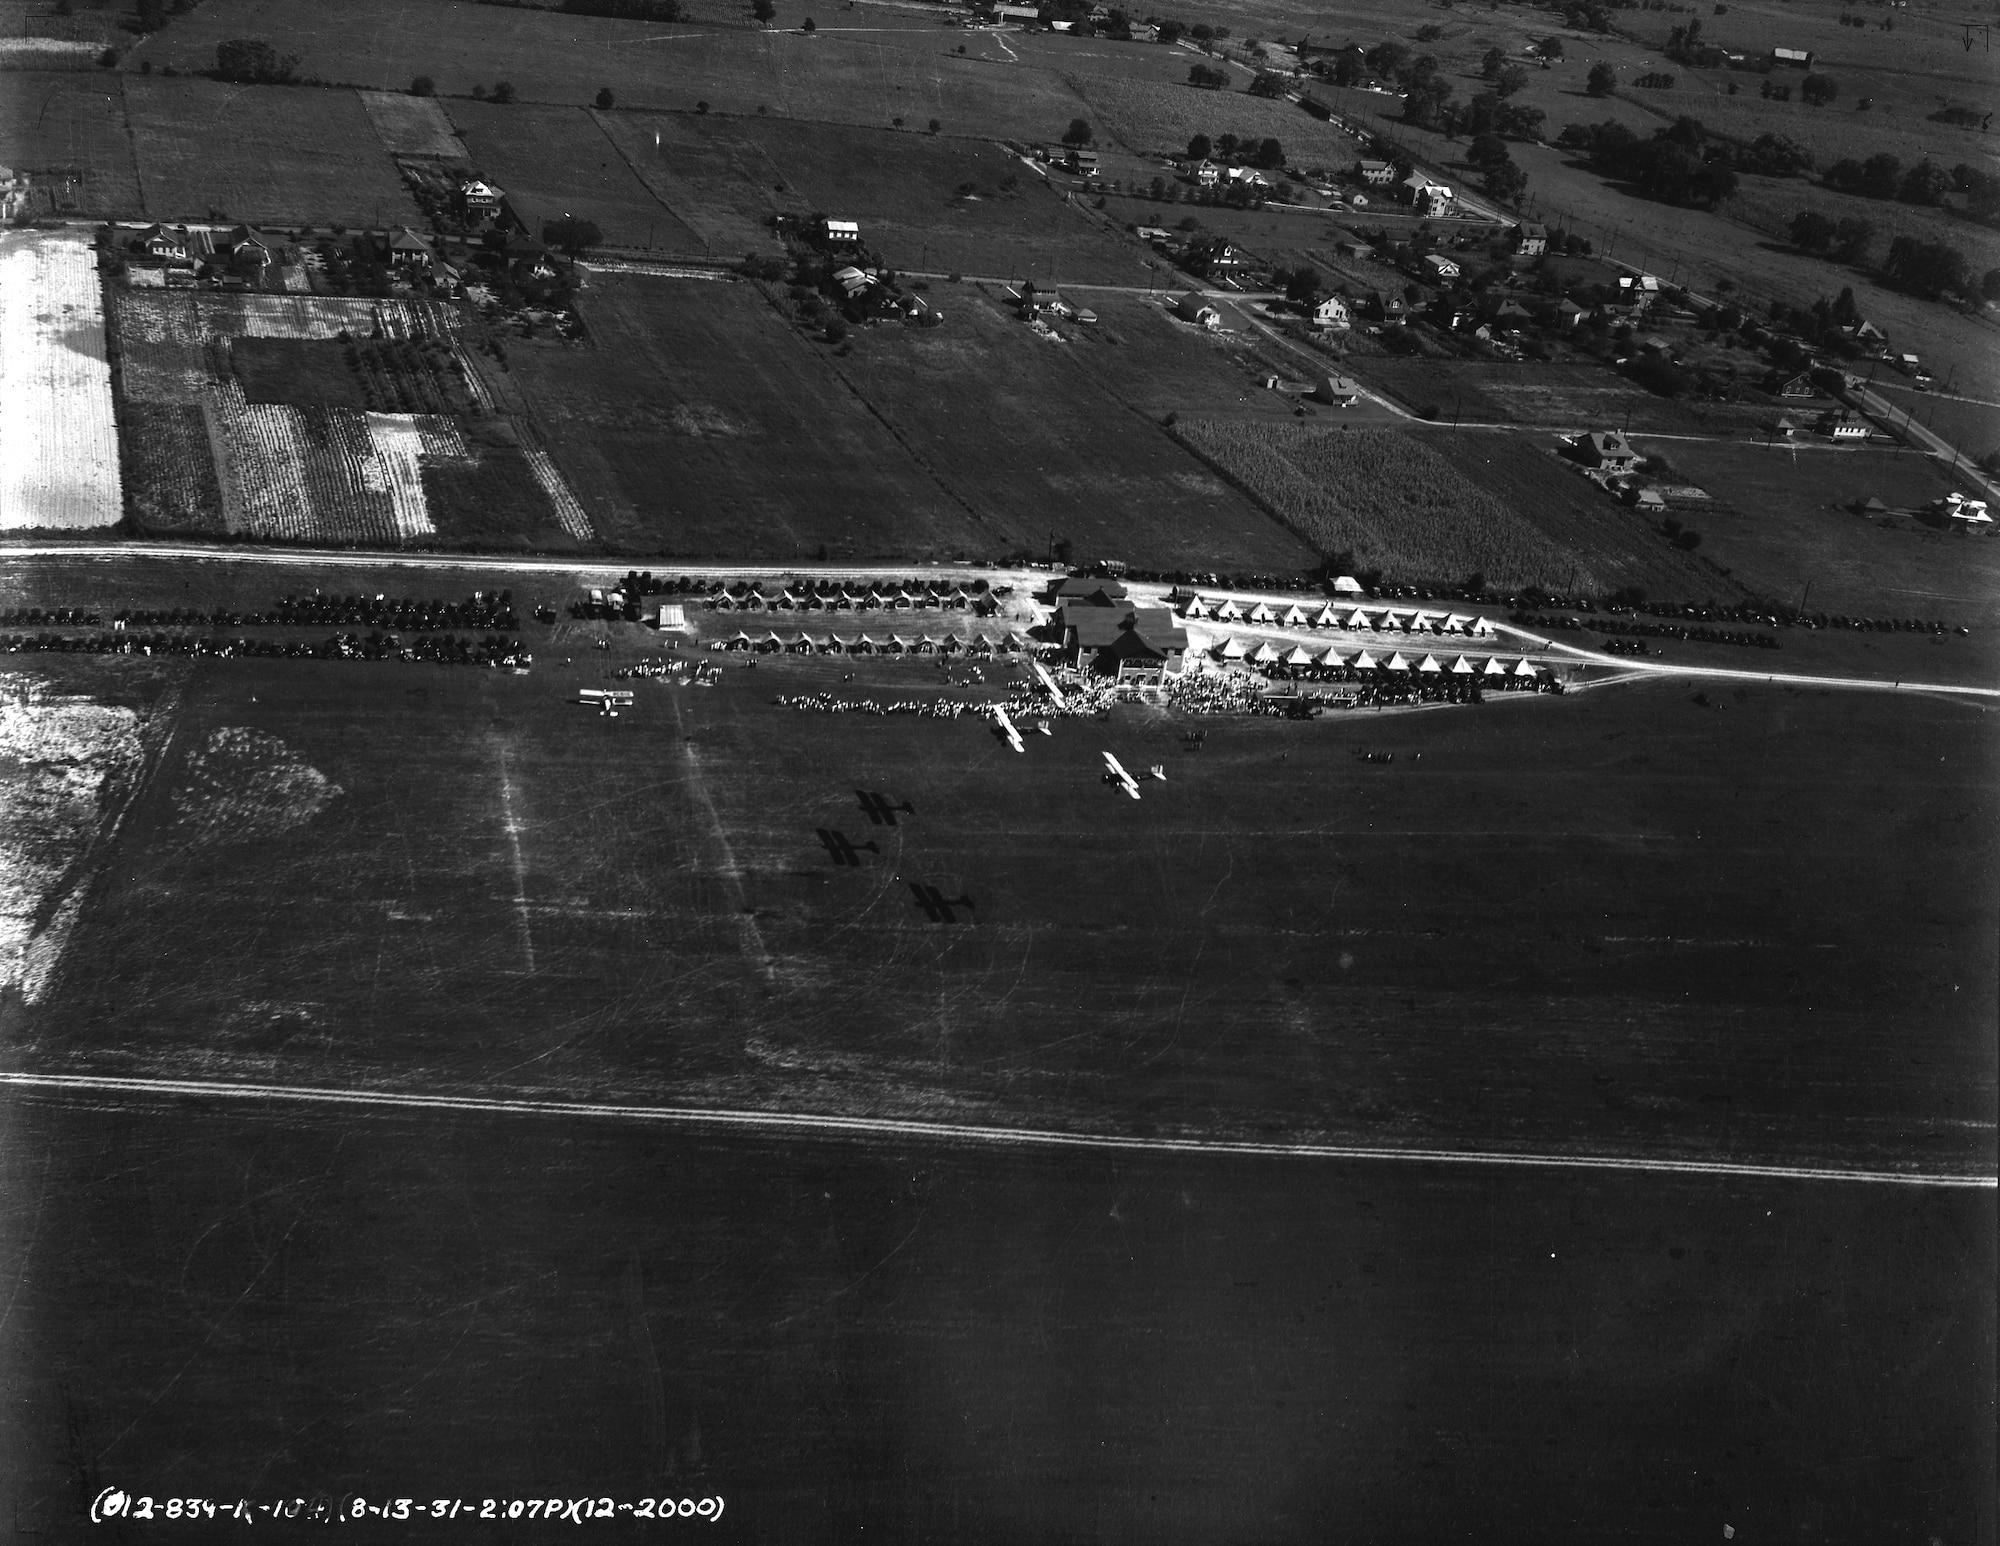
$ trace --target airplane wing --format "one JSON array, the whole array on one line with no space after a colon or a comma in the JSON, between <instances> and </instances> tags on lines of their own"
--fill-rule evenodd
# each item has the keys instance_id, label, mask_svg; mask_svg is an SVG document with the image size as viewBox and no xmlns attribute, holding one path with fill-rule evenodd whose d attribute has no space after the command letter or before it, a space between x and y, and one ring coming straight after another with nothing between
<instances>
[{"instance_id":1,"label":"airplane wing","mask_svg":"<svg viewBox=\"0 0 2000 1546\"><path fill-rule=\"evenodd\" d=\"M1108 771L1109 778L1116 781L1123 790L1134 799L1140 798L1140 793L1135 780L1112 753L1106 751L1102 754Z\"/></svg>"},{"instance_id":2,"label":"airplane wing","mask_svg":"<svg viewBox=\"0 0 2000 1546\"><path fill-rule=\"evenodd\" d=\"M1021 754L1025 749L1019 733L1002 706L995 705L993 709L996 724L1007 740L1012 749Z\"/></svg>"}]
</instances>

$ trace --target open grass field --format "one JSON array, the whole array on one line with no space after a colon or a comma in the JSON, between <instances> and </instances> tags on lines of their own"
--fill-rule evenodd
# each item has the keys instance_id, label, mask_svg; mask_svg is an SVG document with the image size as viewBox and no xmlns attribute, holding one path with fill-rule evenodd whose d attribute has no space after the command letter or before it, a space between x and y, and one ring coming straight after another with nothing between
<instances>
[{"instance_id":1,"label":"open grass field","mask_svg":"<svg viewBox=\"0 0 2000 1546\"><path fill-rule=\"evenodd\" d=\"M101 293L94 252L76 232L0 232L0 530L93 528L115 525L123 516L117 435Z\"/></svg>"},{"instance_id":2,"label":"open grass field","mask_svg":"<svg viewBox=\"0 0 2000 1546\"><path fill-rule=\"evenodd\" d=\"M1893 421L1900 424L1905 413L1957 447L1968 461L2000 449L2000 406L1917 390L1885 370L1877 370L1871 392L1889 402L1896 410Z\"/></svg>"},{"instance_id":3,"label":"open grass field","mask_svg":"<svg viewBox=\"0 0 2000 1546\"><path fill-rule=\"evenodd\" d=\"M1992 1532L1993 1460L1976 1414L1991 1394L1992 1195L1671 1178L1528 1175L741 1139L550 1119L324 1112L166 1101L22 1099L9 1091L0 1155L7 1235L22 1248L1 1354L9 1373L0 1502L29 1531L86 1534L77 1499L113 1484L141 1494L523 1497L724 1497L713 1541L844 1539L1322 1541L1327 1519L1370 1539L1506 1538L1566 1542L1758 1534L1983 1539ZM605 1539L657 1538L662 1529L596 1523ZM521 1520L506 1539L560 1538ZM388 1539L366 1522L343 1537Z\"/></svg>"},{"instance_id":4,"label":"open grass field","mask_svg":"<svg viewBox=\"0 0 2000 1546\"><path fill-rule=\"evenodd\" d=\"M1080 297L1100 318L1096 325L1069 329L1071 357L1097 379L1107 392L1158 422L1169 414L1220 418L1289 419L1296 399L1267 390L1263 382L1272 373L1294 381L1304 376L1304 365L1246 326L1236 306L1221 306L1229 322L1226 330L1206 331L1180 321L1165 309L1164 290L1157 296L1082 293ZM936 297L946 305L947 290Z\"/></svg>"},{"instance_id":5,"label":"open grass field","mask_svg":"<svg viewBox=\"0 0 2000 1546\"><path fill-rule=\"evenodd\" d=\"M1469 481L1557 543L1577 569L1594 577L1602 595L1637 586L1653 599L1692 602L1737 600L1741 590L1694 555L1674 547L1656 532L1649 521L1576 473L1573 464L1557 459L1553 437L1504 432L1440 431L1421 432L1425 444L1459 469ZM1564 592L1574 588L1567 574L1556 574L1543 583Z\"/></svg>"},{"instance_id":6,"label":"open grass field","mask_svg":"<svg viewBox=\"0 0 2000 1546\"><path fill-rule=\"evenodd\" d=\"M595 115L655 190L723 252L761 249L772 242L766 223L771 213L830 214L860 222L866 242L894 267L935 272L1065 279L1108 284L1144 284L1148 252L1092 220L1009 153L993 143L925 133L920 120L903 133L769 118L608 113Z\"/></svg>"},{"instance_id":7,"label":"open grass field","mask_svg":"<svg viewBox=\"0 0 2000 1546\"><path fill-rule=\"evenodd\" d=\"M590 111L581 107L514 105L454 102L449 106L479 173L497 182L530 232L539 233L544 222L569 214L597 223L608 245L663 248L678 253L700 252L701 242L634 173L624 152L607 137Z\"/></svg>"},{"instance_id":8,"label":"open grass field","mask_svg":"<svg viewBox=\"0 0 2000 1546\"><path fill-rule=\"evenodd\" d=\"M1942 533L1902 513L1885 525L1866 520L1844 507L1875 496L1893 511L1906 512L1958 486L1937 462L1910 452L1803 450L1674 442L1643 447L1667 455L1678 473L1713 491L1728 507L1709 515L1683 517L1703 534L1702 554L1729 568L1739 585L1795 605L1808 584L1813 608L1870 615L1943 617L1957 623L1986 623L2000 615L2000 543Z\"/></svg>"},{"instance_id":9,"label":"open grass field","mask_svg":"<svg viewBox=\"0 0 2000 1546\"><path fill-rule=\"evenodd\" d=\"M1005 538L975 519L919 464L837 374L821 346L798 335L751 285L598 274L582 300L596 348L519 348L511 354L512 377L601 536L624 550L677 556L860 557L894 554L942 556L1004 548ZM901 350L900 330L881 344Z\"/></svg>"},{"instance_id":10,"label":"open grass field","mask_svg":"<svg viewBox=\"0 0 2000 1546\"><path fill-rule=\"evenodd\" d=\"M1634 431L1762 438L1783 410L1763 403L1726 403L1671 399L1647 391L1610 367L1593 363L1456 361L1392 355L1356 357L1355 373L1419 412L1435 407L1448 423L1456 411L1462 422L1500 422L1572 430L1630 425Z\"/></svg>"},{"instance_id":11,"label":"open grass field","mask_svg":"<svg viewBox=\"0 0 2000 1546\"><path fill-rule=\"evenodd\" d=\"M399 92L363 91L358 94L362 106L381 141L383 149L395 156L459 159L466 155L465 145L455 136L453 123L435 97L419 97Z\"/></svg>"},{"instance_id":12,"label":"open grass field","mask_svg":"<svg viewBox=\"0 0 2000 1546\"><path fill-rule=\"evenodd\" d=\"M1165 717L1126 711L1094 730L1066 721L1017 760L981 724L798 714L769 700L819 684L877 697L937 691L934 665L733 662L712 692L650 684L625 718L602 722L569 701L609 666L659 646L623 629L608 656L529 630L534 675L336 662L61 660L54 687L139 711L172 702L151 767L93 883L54 992L14 1026L46 1068L662 1100L1118 1130L1298 1134L1407 1146L1455 1144L1855 1164L1969 1166L1992 1152L1993 742L1977 710L1944 701L1711 687L1707 708L1671 684L1433 714L1328 722L1217 722L1194 757ZM302 584L456 596L491 579L134 567L133 591L184 576L181 604L261 606ZM864 834L855 789L882 789L916 807L856 872L829 865L814 827ZM12 589L48 604L117 604L102 564L77 572L39 561L15 565ZM1165 761L1170 781L1117 806L1096 775L1106 744L1134 767ZM933 925L909 897L915 879L972 899L969 923ZM258 757L217 772L205 752L231 726L256 732ZM1403 752L1391 772L1353 761L1356 743ZM1919 782L1895 777L1915 749L1943 760ZM565 590L512 578L522 603Z\"/></svg>"},{"instance_id":13,"label":"open grass field","mask_svg":"<svg viewBox=\"0 0 2000 1546\"><path fill-rule=\"evenodd\" d=\"M422 224L419 215L355 92L236 86L202 79L126 76L126 92L148 216L161 220L216 218L257 223Z\"/></svg>"},{"instance_id":14,"label":"open grass field","mask_svg":"<svg viewBox=\"0 0 2000 1546\"><path fill-rule=\"evenodd\" d=\"M1069 540L1079 559L1114 558L1145 567L1211 569L1289 575L1311 567L1311 550L1176 444L1159 425L1121 399L1123 367L1110 346L1053 343L1036 335L993 301L970 289L936 292L948 311L941 328L879 334L835 366L856 391L979 517L1021 551L1043 555L1051 540ZM1209 362L1203 339L1187 343L1192 361Z\"/></svg>"},{"instance_id":15,"label":"open grass field","mask_svg":"<svg viewBox=\"0 0 2000 1546\"><path fill-rule=\"evenodd\" d=\"M39 215L138 215L142 210L120 76L107 72L31 71L6 71L0 97L0 164L30 172L36 184L30 211Z\"/></svg>"},{"instance_id":16,"label":"open grass field","mask_svg":"<svg viewBox=\"0 0 2000 1546\"><path fill-rule=\"evenodd\" d=\"M919 11L858 12L852 17L821 16L819 33L755 29L745 7L732 26L667 26L435 0L409 7L394 0L346 0L300 8L281 0L212 0L137 48L136 58L185 70L212 68L215 44L237 36L259 37L301 57L303 74L387 91L405 89L416 72L432 75L441 94L455 98L508 79L524 101L582 106L608 85L622 106L691 112L703 100L717 112L757 113L884 126L899 115L916 124L940 117L948 131L1035 139L1057 135L1084 106L1050 71L1001 68L952 53L964 34Z\"/></svg>"},{"instance_id":17,"label":"open grass field","mask_svg":"<svg viewBox=\"0 0 2000 1546\"><path fill-rule=\"evenodd\" d=\"M1553 585L1567 572L1588 590L1600 589L1602 577L1407 431L1282 423L1253 425L1191 420L1176 426L1175 435L1283 514L1286 524L1324 556L1348 555L1345 564L1356 571L1377 570L1396 582L1450 583L1478 573L1497 586Z\"/></svg>"}]
</instances>

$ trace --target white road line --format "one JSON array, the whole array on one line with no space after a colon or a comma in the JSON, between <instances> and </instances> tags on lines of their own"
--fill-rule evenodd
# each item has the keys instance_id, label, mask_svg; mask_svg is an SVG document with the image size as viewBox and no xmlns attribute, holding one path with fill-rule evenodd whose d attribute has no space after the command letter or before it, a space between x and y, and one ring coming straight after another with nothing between
<instances>
[{"instance_id":1,"label":"white road line","mask_svg":"<svg viewBox=\"0 0 2000 1546\"><path fill-rule=\"evenodd\" d=\"M914 1140L1024 1148L1060 1148L1143 1153L1427 1163L1433 1165L1628 1172L1986 1190L2000 1189L2000 1178L1988 1175L1867 1170L1592 1155L1532 1154L1469 1150L1433 1150L1199 1139L1166 1139L895 1119L687 1107L591 1104L579 1102L413 1094L361 1089L0 1071L0 1085L24 1089L155 1097L173 1096L521 1116L580 1116L690 1126Z\"/></svg>"}]
</instances>

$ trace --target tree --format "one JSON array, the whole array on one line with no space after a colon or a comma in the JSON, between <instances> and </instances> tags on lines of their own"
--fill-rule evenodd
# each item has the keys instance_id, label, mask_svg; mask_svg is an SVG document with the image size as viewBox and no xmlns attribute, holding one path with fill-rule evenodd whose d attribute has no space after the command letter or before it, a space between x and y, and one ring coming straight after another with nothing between
<instances>
[{"instance_id":1,"label":"tree","mask_svg":"<svg viewBox=\"0 0 2000 1546\"><path fill-rule=\"evenodd\" d=\"M412 80L409 90L411 95L421 97L428 97L435 95L435 84L433 79L426 75L419 75Z\"/></svg>"},{"instance_id":2,"label":"tree","mask_svg":"<svg viewBox=\"0 0 2000 1546\"><path fill-rule=\"evenodd\" d=\"M1982 297L1988 301L2000 301L2000 267L1990 269L1982 276L1980 288Z\"/></svg>"},{"instance_id":3,"label":"tree","mask_svg":"<svg viewBox=\"0 0 2000 1546\"><path fill-rule=\"evenodd\" d=\"M1851 264L1860 264L1865 258L1874 234L1872 223L1862 217L1844 217L1836 223L1831 241L1832 255L1840 261Z\"/></svg>"},{"instance_id":4,"label":"tree","mask_svg":"<svg viewBox=\"0 0 2000 1546\"><path fill-rule=\"evenodd\" d=\"M1507 57L1503 49L1495 47L1490 49L1482 56L1480 72L1483 79L1492 80L1497 78L1506 64Z\"/></svg>"},{"instance_id":5,"label":"tree","mask_svg":"<svg viewBox=\"0 0 2000 1546\"><path fill-rule=\"evenodd\" d=\"M807 17L803 20L802 29L806 34L812 34L816 33L816 24L813 18Z\"/></svg>"},{"instance_id":6,"label":"tree","mask_svg":"<svg viewBox=\"0 0 2000 1546\"><path fill-rule=\"evenodd\" d=\"M1938 204L1951 185L1949 176L1932 162L1927 159L1909 168L1895 195L1900 202L1928 206Z\"/></svg>"},{"instance_id":7,"label":"tree","mask_svg":"<svg viewBox=\"0 0 2000 1546\"><path fill-rule=\"evenodd\" d=\"M1589 95L1602 97L1615 93L1617 83L1615 69L1606 62L1600 61L1591 67L1586 79L1586 89Z\"/></svg>"},{"instance_id":8,"label":"tree","mask_svg":"<svg viewBox=\"0 0 2000 1546\"><path fill-rule=\"evenodd\" d=\"M1213 152L1213 143L1207 135L1196 132L1188 141L1186 154L1188 159L1196 161L1206 160Z\"/></svg>"},{"instance_id":9,"label":"tree","mask_svg":"<svg viewBox=\"0 0 2000 1546\"><path fill-rule=\"evenodd\" d=\"M1188 79L1190 85L1205 89L1220 89L1228 84L1228 76L1226 71L1220 68L1202 64L1196 64L1190 68Z\"/></svg>"},{"instance_id":10,"label":"tree","mask_svg":"<svg viewBox=\"0 0 2000 1546\"><path fill-rule=\"evenodd\" d=\"M1485 188L1496 198L1505 203L1516 203L1527 186L1526 173L1504 153L1498 161L1486 168L1483 179Z\"/></svg>"},{"instance_id":11,"label":"tree","mask_svg":"<svg viewBox=\"0 0 2000 1546\"><path fill-rule=\"evenodd\" d=\"M1522 67L1517 65L1508 67L1500 73L1496 85L1496 91L1501 98L1509 97L1525 88L1529 80L1528 72Z\"/></svg>"},{"instance_id":12,"label":"tree","mask_svg":"<svg viewBox=\"0 0 2000 1546\"><path fill-rule=\"evenodd\" d=\"M1093 142L1093 132L1090 124L1084 118L1078 117L1072 119L1062 138L1062 144L1078 147L1087 146Z\"/></svg>"},{"instance_id":13,"label":"tree","mask_svg":"<svg viewBox=\"0 0 2000 1546\"><path fill-rule=\"evenodd\" d=\"M511 82L503 80L495 83L491 93L491 100L500 104L510 104L516 100L516 92Z\"/></svg>"},{"instance_id":14,"label":"tree","mask_svg":"<svg viewBox=\"0 0 2000 1546\"><path fill-rule=\"evenodd\" d=\"M227 81L250 84L288 84L296 82L297 55L280 56L269 43L251 39L237 39L218 43L216 51L218 77Z\"/></svg>"},{"instance_id":15,"label":"tree","mask_svg":"<svg viewBox=\"0 0 2000 1546\"><path fill-rule=\"evenodd\" d=\"M1274 71L1260 70L1256 75L1247 90L1248 94L1260 97L1274 99L1282 95L1285 85L1285 79Z\"/></svg>"},{"instance_id":16,"label":"tree","mask_svg":"<svg viewBox=\"0 0 2000 1546\"><path fill-rule=\"evenodd\" d=\"M1309 264L1304 264L1295 270L1288 272L1279 269L1273 276L1281 285L1287 299L1301 308L1309 309L1317 303L1321 293L1321 275Z\"/></svg>"},{"instance_id":17,"label":"tree","mask_svg":"<svg viewBox=\"0 0 2000 1546\"><path fill-rule=\"evenodd\" d=\"M601 243L604 235L596 224L586 219L567 215L545 222L540 237L549 246L574 260L586 250Z\"/></svg>"},{"instance_id":18,"label":"tree","mask_svg":"<svg viewBox=\"0 0 2000 1546\"><path fill-rule=\"evenodd\" d=\"M1807 75L1800 86L1800 98L1810 106L1823 106L1835 99L1839 93L1837 83L1829 77L1816 73Z\"/></svg>"},{"instance_id":19,"label":"tree","mask_svg":"<svg viewBox=\"0 0 2000 1546\"><path fill-rule=\"evenodd\" d=\"M752 0L752 10L753 18L760 24L768 24L776 16L776 9L773 0Z\"/></svg>"},{"instance_id":20,"label":"tree","mask_svg":"<svg viewBox=\"0 0 2000 1546\"><path fill-rule=\"evenodd\" d=\"M1505 144L1498 135L1489 132L1476 135L1468 145L1465 155L1466 163L1482 171L1507 159L1509 155Z\"/></svg>"},{"instance_id":21,"label":"tree","mask_svg":"<svg viewBox=\"0 0 2000 1546\"><path fill-rule=\"evenodd\" d=\"M600 110L611 110L615 104L615 96L610 87L606 86L600 89L595 98L595 107Z\"/></svg>"},{"instance_id":22,"label":"tree","mask_svg":"<svg viewBox=\"0 0 2000 1546\"><path fill-rule=\"evenodd\" d=\"M1831 246L1835 231L1835 221L1814 211L1802 211L1793 218L1789 226L1792 243L1802 250L1811 253L1823 253Z\"/></svg>"},{"instance_id":23,"label":"tree","mask_svg":"<svg viewBox=\"0 0 2000 1546\"><path fill-rule=\"evenodd\" d=\"M1908 236L1897 236L1892 240L1882 271L1890 278L1923 295L1934 298L1965 287L1968 271L1965 255L1958 249L1942 242L1924 242Z\"/></svg>"},{"instance_id":24,"label":"tree","mask_svg":"<svg viewBox=\"0 0 2000 1546\"><path fill-rule=\"evenodd\" d=\"M1280 141L1274 137L1265 137L1258 145L1251 159L1252 166L1259 169L1268 170L1279 168L1284 165L1284 153Z\"/></svg>"},{"instance_id":25,"label":"tree","mask_svg":"<svg viewBox=\"0 0 2000 1546\"><path fill-rule=\"evenodd\" d=\"M1558 61L1564 58L1564 47L1562 41L1559 37L1551 36L1542 40L1539 46L1541 55L1545 60Z\"/></svg>"},{"instance_id":26,"label":"tree","mask_svg":"<svg viewBox=\"0 0 2000 1546\"><path fill-rule=\"evenodd\" d=\"M1411 54L1407 46L1392 40L1386 40L1372 47L1363 57L1369 71L1379 79L1399 79L1410 60Z\"/></svg>"}]
</instances>

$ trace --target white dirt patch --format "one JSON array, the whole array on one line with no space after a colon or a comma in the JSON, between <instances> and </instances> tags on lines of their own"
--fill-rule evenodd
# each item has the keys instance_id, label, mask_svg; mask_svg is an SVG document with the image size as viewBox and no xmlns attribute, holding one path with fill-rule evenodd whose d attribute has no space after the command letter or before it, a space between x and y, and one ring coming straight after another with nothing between
<instances>
[{"instance_id":1,"label":"white dirt patch","mask_svg":"<svg viewBox=\"0 0 2000 1546\"><path fill-rule=\"evenodd\" d=\"M580 540L587 541L593 537L593 531L587 514L568 486L546 450L530 441L524 431L521 449L531 471L549 499L559 524L566 533Z\"/></svg>"},{"instance_id":2,"label":"white dirt patch","mask_svg":"<svg viewBox=\"0 0 2000 1546\"><path fill-rule=\"evenodd\" d=\"M49 696L41 683L0 682L0 991L19 991L31 1004L41 998L82 906L82 889L74 869L103 818L110 784L136 770L141 754L135 713L82 698Z\"/></svg>"},{"instance_id":3,"label":"white dirt patch","mask_svg":"<svg viewBox=\"0 0 2000 1546\"><path fill-rule=\"evenodd\" d=\"M342 794L343 790L302 760L282 739L240 725L215 729L202 748L189 756L173 799L178 834L191 843L208 844L261 840L279 836L305 825Z\"/></svg>"},{"instance_id":4,"label":"white dirt patch","mask_svg":"<svg viewBox=\"0 0 2000 1546\"><path fill-rule=\"evenodd\" d=\"M421 474L427 439L416 415L369 413L364 416L374 456L364 472L369 488L384 491L389 497L397 536L402 539L433 534L436 528L429 518Z\"/></svg>"},{"instance_id":5,"label":"white dirt patch","mask_svg":"<svg viewBox=\"0 0 2000 1546\"><path fill-rule=\"evenodd\" d=\"M83 237L68 232L0 231L0 530L31 528L85 529L113 525L122 518L122 490L100 287L93 252Z\"/></svg>"}]
</instances>

